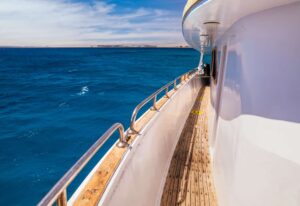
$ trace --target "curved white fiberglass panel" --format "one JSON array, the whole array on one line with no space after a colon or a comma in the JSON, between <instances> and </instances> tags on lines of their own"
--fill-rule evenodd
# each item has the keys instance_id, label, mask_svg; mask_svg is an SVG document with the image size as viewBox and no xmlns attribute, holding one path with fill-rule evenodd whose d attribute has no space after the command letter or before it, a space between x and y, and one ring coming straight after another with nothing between
<instances>
[{"instance_id":1,"label":"curved white fiberglass panel","mask_svg":"<svg viewBox=\"0 0 300 206\"><path fill-rule=\"evenodd\" d=\"M196 49L200 51L200 45L204 43L204 39L202 35L214 35L214 39L219 39L229 27L241 18L251 14L271 8L277 7L282 5L286 5L300 0L263 0L259 1L249 0L198 0L197 3L191 3L190 9L185 9L188 10L184 13L184 17L182 25L183 34L185 39L189 45ZM216 31L215 31L208 27L208 26L205 22L213 22L219 22L219 24Z\"/></svg>"},{"instance_id":2,"label":"curved white fiberglass panel","mask_svg":"<svg viewBox=\"0 0 300 206\"><path fill-rule=\"evenodd\" d=\"M165 181L172 156L180 135L190 111L194 103L201 86L199 76L196 75L184 85L178 88L176 92L170 99L149 122L131 146L132 148L128 151L105 192L99 204L112 206L127 205L133 206L150 205L159 205L162 194Z\"/></svg>"},{"instance_id":3,"label":"curved white fiberglass panel","mask_svg":"<svg viewBox=\"0 0 300 206\"><path fill-rule=\"evenodd\" d=\"M217 68L224 71L219 73L217 85L211 80L212 112L215 116L211 123L215 129L212 145L213 157L213 170L219 205L224 206L264 206L268 205L277 206L300 206L300 117L300 38L300 1L284 4L249 15L235 21L235 23L220 33L214 44L220 53L220 58L224 56L224 66ZM189 17L188 21L194 21L193 26L197 25L197 20ZM195 12L193 18L200 18L202 14ZM269 1L258 1L254 3L259 5ZM185 33L196 37L192 30ZM222 52L225 45L227 52ZM222 14L231 15L227 12Z\"/></svg>"}]
</instances>

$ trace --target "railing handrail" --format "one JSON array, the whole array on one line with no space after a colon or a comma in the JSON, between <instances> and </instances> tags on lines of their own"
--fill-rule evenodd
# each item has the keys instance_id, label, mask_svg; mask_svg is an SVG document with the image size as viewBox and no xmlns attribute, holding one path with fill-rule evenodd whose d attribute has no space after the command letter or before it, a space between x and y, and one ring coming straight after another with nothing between
<instances>
[{"instance_id":1,"label":"railing handrail","mask_svg":"<svg viewBox=\"0 0 300 206\"><path fill-rule=\"evenodd\" d=\"M139 110L144 106L151 100L159 94L164 90L169 87L172 83L173 82L171 82L157 90L157 91L153 93L137 105L134 110L132 114L131 119L130 127L131 131L136 132L134 133L138 133L138 131L134 128L134 124L136 120L137 115ZM156 109L155 104L153 104L153 108Z\"/></svg>"},{"instance_id":2,"label":"railing handrail","mask_svg":"<svg viewBox=\"0 0 300 206\"><path fill-rule=\"evenodd\" d=\"M156 103L156 99L157 95L161 93L162 91L166 90L166 97L169 98L168 95L169 88L173 83L175 91L177 88L177 80L180 79L184 81L185 81L188 75L190 75L196 71L197 71L197 69L193 69L176 78L172 81L162 87L155 92L153 93L136 106L132 114L130 124L130 130L135 133L139 133L135 127L135 124L138 113L140 109L153 99L153 107L156 111L157 109L155 103Z\"/></svg>"},{"instance_id":3,"label":"railing handrail","mask_svg":"<svg viewBox=\"0 0 300 206\"><path fill-rule=\"evenodd\" d=\"M52 205L56 200L58 206L67 206L67 195L66 190L68 186L81 171L86 165L89 161L99 150L102 146L111 136L116 130L119 130L119 141L117 144L118 147L123 148L128 146L124 131L124 126L120 123L115 123L100 137L68 171L54 186L38 204L38 206L45 206ZM137 133L139 132L134 128L136 120L137 115L140 109L144 106L151 100L153 99L153 108L157 111L156 104L156 99L158 94L165 90L166 94L164 95L168 98L169 87L173 84L174 86L174 90L177 90L177 80L180 79L182 83L187 79L189 75L193 74L197 69L193 69L176 78L172 81L165 85L159 89L136 106L132 114L130 125L130 131Z\"/></svg>"},{"instance_id":4,"label":"railing handrail","mask_svg":"<svg viewBox=\"0 0 300 206\"><path fill-rule=\"evenodd\" d=\"M60 195L64 193L66 196L66 189L67 187L72 181L81 171L83 168L89 161L97 152L101 147L111 136L116 130L119 130L120 138L120 145L121 147L127 144L125 138L123 125L119 123L116 123L111 127L96 141L72 167L68 171L55 185L47 194L38 204L38 206L42 206L49 205L53 204L56 201ZM65 206L66 203L61 204Z\"/></svg>"}]
</instances>

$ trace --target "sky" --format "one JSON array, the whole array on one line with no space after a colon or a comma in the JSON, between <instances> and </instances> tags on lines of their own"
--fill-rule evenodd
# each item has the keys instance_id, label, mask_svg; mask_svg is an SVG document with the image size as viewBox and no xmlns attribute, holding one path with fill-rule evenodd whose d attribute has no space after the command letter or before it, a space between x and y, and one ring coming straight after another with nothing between
<instances>
[{"instance_id":1,"label":"sky","mask_svg":"<svg viewBox=\"0 0 300 206\"><path fill-rule=\"evenodd\" d=\"M70 46L89 46L118 44L135 45L146 44L164 46L171 46L186 45L181 32L181 23L182 13L186 0L0 0L0 46L28 46L39 47L50 46L57 47Z\"/></svg>"}]
</instances>

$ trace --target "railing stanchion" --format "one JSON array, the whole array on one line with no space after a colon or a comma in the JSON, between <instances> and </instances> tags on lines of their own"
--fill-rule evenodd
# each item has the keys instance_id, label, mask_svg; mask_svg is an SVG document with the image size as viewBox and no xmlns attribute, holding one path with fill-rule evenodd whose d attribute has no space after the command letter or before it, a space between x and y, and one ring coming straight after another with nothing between
<instances>
[{"instance_id":1,"label":"railing stanchion","mask_svg":"<svg viewBox=\"0 0 300 206\"><path fill-rule=\"evenodd\" d=\"M156 106L157 94L155 94L153 98L153 108L154 110L158 110Z\"/></svg>"},{"instance_id":2,"label":"railing stanchion","mask_svg":"<svg viewBox=\"0 0 300 206\"><path fill-rule=\"evenodd\" d=\"M67 206L67 193L65 188L62 193L58 196L57 202L57 206Z\"/></svg>"},{"instance_id":3,"label":"railing stanchion","mask_svg":"<svg viewBox=\"0 0 300 206\"><path fill-rule=\"evenodd\" d=\"M169 94L168 96L169 89L167 85L165 92L166 97L169 98Z\"/></svg>"},{"instance_id":4,"label":"railing stanchion","mask_svg":"<svg viewBox=\"0 0 300 206\"><path fill-rule=\"evenodd\" d=\"M123 127L119 127L119 132L120 136L119 141L117 144L117 147L122 148L124 148L128 146L128 144L126 138L124 134L124 129Z\"/></svg>"},{"instance_id":5,"label":"railing stanchion","mask_svg":"<svg viewBox=\"0 0 300 206\"><path fill-rule=\"evenodd\" d=\"M175 79L174 82L174 90L177 90L177 79Z\"/></svg>"}]
</instances>

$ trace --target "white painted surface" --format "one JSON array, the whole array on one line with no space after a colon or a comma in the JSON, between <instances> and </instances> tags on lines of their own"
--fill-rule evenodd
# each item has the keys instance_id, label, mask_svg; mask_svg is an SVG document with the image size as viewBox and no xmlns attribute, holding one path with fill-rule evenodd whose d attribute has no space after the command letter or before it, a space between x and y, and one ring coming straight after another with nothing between
<instances>
[{"instance_id":1,"label":"white painted surface","mask_svg":"<svg viewBox=\"0 0 300 206\"><path fill-rule=\"evenodd\" d=\"M260 205L281 206L296 206L300 205L300 160L299 150L300 140L299 136L300 132L300 123L269 119L252 115L241 115L237 118L230 121L219 118L218 138L215 147L214 171L215 181L219 203L221 205L254 206Z\"/></svg>"},{"instance_id":2,"label":"white painted surface","mask_svg":"<svg viewBox=\"0 0 300 206\"><path fill-rule=\"evenodd\" d=\"M212 119L208 122L211 136L211 150L213 154L213 168L219 206L300 206L300 74L300 3L292 1L266 1L212 0L196 11L192 12L184 26L185 39L190 40L197 50L199 46L198 35L203 29L201 21L214 20L217 15L222 24L217 34L217 41L213 43L220 51L225 44L227 47L226 60L224 76L218 76L219 80L224 78L224 84L212 84L211 90ZM220 104L219 113L215 106Z\"/></svg>"},{"instance_id":3,"label":"white painted surface","mask_svg":"<svg viewBox=\"0 0 300 206\"><path fill-rule=\"evenodd\" d=\"M193 11L188 15L183 24L183 33L186 41L194 48L200 51L200 46L201 40L203 44L205 44L203 36L200 40L200 34L207 34L212 35L211 29L207 27L204 23L210 21L216 21L220 22L217 32L214 34L216 39L222 38L223 33L237 21L243 17L247 16L251 14L280 6L289 4L295 2L299 2L299 0L263 0L259 1L249 0L201 0Z\"/></svg>"},{"instance_id":4,"label":"white painted surface","mask_svg":"<svg viewBox=\"0 0 300 206\"><path fill-rule=\"evenodd\" d=\"M159 205L165 181L172 155L186 120L193 105L198 92L201 86L198 76L195 76L177 91L152 119L142 131L132 145L132 149L127 153L120 166L109 185L99 205L108 205L113 206L126 205L130 206L153 205Z\"/></svg>"}]
</instances>

